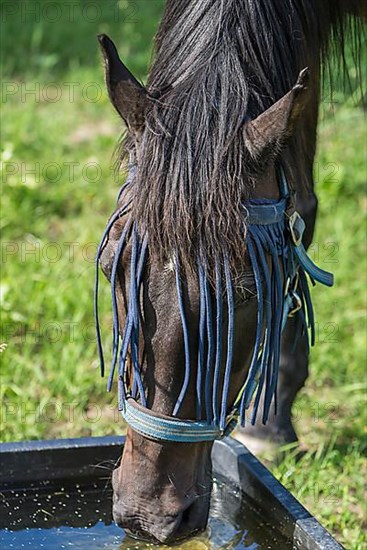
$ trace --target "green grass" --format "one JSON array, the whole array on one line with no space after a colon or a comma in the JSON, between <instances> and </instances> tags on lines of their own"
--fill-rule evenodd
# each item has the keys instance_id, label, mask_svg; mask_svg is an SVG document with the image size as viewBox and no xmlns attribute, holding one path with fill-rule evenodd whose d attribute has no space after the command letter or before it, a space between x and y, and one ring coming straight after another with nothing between
<instances>
[{"instance_id":1,"label":"green grass","mask_svg":"<svg viewBox=\"0 0 367 550\"><path fill-rule=\"evenodd\" d=\"M366 335L365 312L366 258L365 254L366 236L366 208L365 185L366 177L362 146L365 138L365 121L360 110L340 105L335 112L335 116L325 118L320 129L319 159L320 172L330 173L329 163L335 163L338 170L333 182L322 174L319 183L320 210L315 241L311 252L318 264L335 273L335 285L330 291L317 286L313 293L318 324L317 343L311 354L310 376L296 403L294 412L298 431L307 453L298 461L295 451L290 452L285 460L272 471L317 518L349 548L362 549L367 542L365 526L366 511L364 482L366 471Z\"/></svg>"},{"instance_id":2,"label":"green grass","mask_svg":"<svg viewBox=\"0 0 367 550\"><path fill-rule=\"evenodd\" d=\"M101 4L119 9L123 20L107 7L94 23L77 14L73 22L67 23L64 18L52 24L41 17L37 23L19 13L9 17L2 41L4 50L2 76L14 93L2 98L2 177L1 224L2 229L1 338L9 346L1 355L2 441L122 433L123 426L116 409L116 393L106 394L104 381L99 378L93 326L93 257L96 243L113 208L119 184L111 175L111 155L122 128L105 95L101 63L95 37L98 32L108 32L115 38L128 65L143 79L149 62L152 39L163 2L138 2L135 13L128 12L132 3L114 1ZM314 288L314 299L318 325L318 342L311 355L311 375L295 406L297 427L307 453L298 461L292 449L283 461L273 469L278 478L349 548L361 549L366 542L363 528L364 508L363 478L365 473L365 394L366 388L365 359L366 209L365 120L361 107L337 90L337 104L322 103L318 162L315 169L320 201L320 212L315 241L311 253L319 264L335 273L336 283L334 289ZM108 285L102 283L102 316L107 354L110 347L111 318ZM51 82L56 82L61 98L55 102L42 96ZM88 101L88 82L101 92L97 101ZM65 82L75 82L75 95L71 99ZM35 96L23 94L34 86L40 87ZM13 38L17 35L17 52L13 51ZM73 172L66 162L75 162Z\"/></svg>"}]
</instances>

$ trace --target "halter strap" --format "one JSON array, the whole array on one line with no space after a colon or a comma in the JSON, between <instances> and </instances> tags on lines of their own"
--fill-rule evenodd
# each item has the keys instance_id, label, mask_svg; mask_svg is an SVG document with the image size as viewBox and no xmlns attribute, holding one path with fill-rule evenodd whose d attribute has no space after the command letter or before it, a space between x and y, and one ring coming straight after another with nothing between
<instances>
[{"instance_id":1,"label":"halter strap","mask_svg":"<svg viewBox=\"0 0 367 550\"><path fill-rule=\"evenodd\" d=\"M217 425L202 421L185 420L177 418L159 414L138 404L133 398L129 397L124 403L121 413L126 423L135 431L143 436L153 440L191 443L218 440L231 433L237 423L233 416L228 416L226 428L222 431Z\"/></svg>"}]
</instances>

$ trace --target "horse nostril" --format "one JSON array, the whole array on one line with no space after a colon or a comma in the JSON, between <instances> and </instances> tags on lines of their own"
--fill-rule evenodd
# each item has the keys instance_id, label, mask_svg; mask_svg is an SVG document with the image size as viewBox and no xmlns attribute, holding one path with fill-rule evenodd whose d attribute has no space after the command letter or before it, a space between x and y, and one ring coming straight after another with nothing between
<instances>
[{"instance_id":1,"label":"horse nostril","mask_svg":"<svg viewBox=\"0 0 367 550\"><path fill-rule=\"evenodd\" d=\"M207 524L209 511L209 507L205 506L199 499L195 498L191 503L176 516L170 518L170 524L162 525L163 529L158 532L156 531L154 535L159 542L166 544L172 544L189 537L205 529Z\"/></svg>"},{"instance_id":2,"label":"horse nostril","mask_svg":"<svg viewBox=\"0 0 367 550\"><path fill-rule=\"evenodd\" d=\"M182 523L183 525L187 524L191 521L192 511L194 507L195 503L193 503L183 512L182 517Z\"/></svg>"},{"instance_id":3,"label":"horse nostril","mask_svg":"<svg viewBox=\"0 0 367 550\"><path fill-rule=\"evenodd\" d=\"M189 536L197 532L205 529L207 523L208 515L200 506L199 502L195 500L182 512L181 521L177 531L177 536L180 538Z\"/></svg>"}]
</instances>

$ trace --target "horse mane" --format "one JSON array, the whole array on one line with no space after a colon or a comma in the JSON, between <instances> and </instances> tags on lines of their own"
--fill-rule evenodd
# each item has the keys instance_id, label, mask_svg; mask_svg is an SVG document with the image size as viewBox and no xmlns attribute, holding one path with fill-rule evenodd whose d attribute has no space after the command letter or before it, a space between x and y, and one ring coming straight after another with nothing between
<instances>
[{"instance_id":1,"label":"horse mane","mask_svg":"<svg viewBox=\"0 0 367 550\"><path fill-rule=\"evenodd\" d=\"M198 256L208 265L213 259L227 254L232 266L243 264L245 245L245 228L242 201L250 196L256 180L256 173L249 165L241 129L246 117L253 119L289 91L294 84L301 68L312 65L314 69L315 86L319 88L318 74L322 60L329 61L331 50L336 52L345 64L344 50L347 36L351 36L355 52L359 55L359 21L345 16L347 3L350 10L354 1L286 0L257 2L253 0L168 0L155 43L155 54L148 80L147 89L153 105L146 118L146 126L139 145L143 153L139 158L134 189L134 216L140 227L148 229L150 253L164 261L178 253L184 263L192 266ZM289 141L288 151L294 165L293 176L299 180L297 184L309 185L310 174L305 175L304 160L306 149L301 131ZM132 147L132 140L128 135L120 152L120 163Z\"/></svg>"}]
</instances>

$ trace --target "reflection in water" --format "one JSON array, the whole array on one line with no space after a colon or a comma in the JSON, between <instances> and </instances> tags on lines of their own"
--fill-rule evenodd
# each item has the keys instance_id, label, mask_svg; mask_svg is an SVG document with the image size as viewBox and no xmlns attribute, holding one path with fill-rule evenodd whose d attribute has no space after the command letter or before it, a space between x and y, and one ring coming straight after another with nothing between
<instances>
[{"instance_id":1,"label":"reflection in water","mask_svg":"<svg viewBox=\"0 0 367 550\"><path fill-rule=\"evenodd\" d=\"M125 535L124 531L113 523L111 512L111 488L93 482L88 487L76 484L55 488L46 482L43 487L30 487L25 491L21 490L9 491L0 494L0 547L6 549L32 548L49 550L66 549L76 549L157 550L170 548L166 545L157 545L133 539ZM272 527L262 521L258 514L237 489L217 480L214 482L209 523L205 532L174 546L174 550L226 550L285 549L293 547L274 531Z\"/></svg>"}]
</instances>

